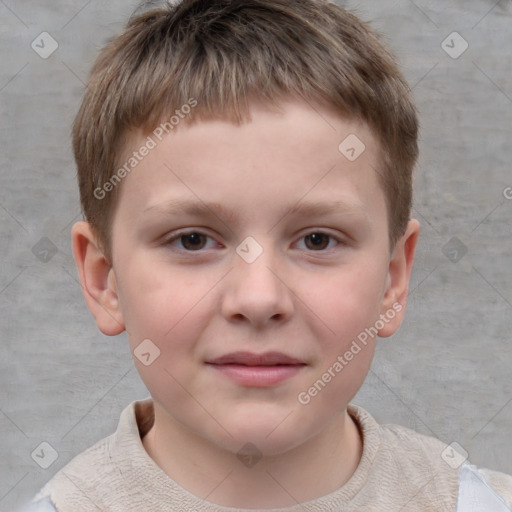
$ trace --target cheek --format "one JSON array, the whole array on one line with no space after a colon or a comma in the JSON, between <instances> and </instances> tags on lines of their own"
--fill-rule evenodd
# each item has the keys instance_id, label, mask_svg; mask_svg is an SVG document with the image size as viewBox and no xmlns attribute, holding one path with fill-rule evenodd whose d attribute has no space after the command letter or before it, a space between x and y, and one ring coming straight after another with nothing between
<instances>
[{"instance_id":1,"label":"cheek","mask_svg":"<svg viewBox=\"0 0 512 512\"><path fill-rule=\"evenodd\" d=\"M382 275L379 282L377 274L354 271L347 275L334 277L312 296L308 305L321 320L316 322L316 331L314 335L317 341L317 368L304 387L302 399L311 400L305 409L324 422L327 417L333 417L353 399L364 381L369 370L374 353L376 341L375 331L371 329L379 319Z\"/></svg>"},{"instance_id":2,"label":"cheek","mask_svg":"<svg viewBox=\"0 0 512 512\"><path fill-rule=\"evenodd\" d=\"M313 294L309 293L309 298L306 302L309 307L321 320L324 327L322 339L329 343L334 349L341 350L366 328L372 326L379 317L380 308L384 278L383 272L369 266L362 265L359 269L353 268L349 271L331 275ZM308 288L303 288L302 294L306 297L305 293Z\"/></svg>"},{"instance_id":3,"label":"cheek","mask_svg":"<svg viewBox=\"0 0 512 512\"><path fill-rule=\"evenodd\" d=\"M193 280L188 272L170 272L167 265L149 264L137 259L128 267L123 268L120 274L124 277L119 288L121 302L132 353L140 375L146 386L156 394L163 389L168 396L180 391L176 381L188 384L190 370L197 352L197 344L205 327L211 319L214 294L211 290L217 280L214 275L206 275L198 279L196 274ZM143 358L138 359L137 355L144 345L150 339L152 349L157 356L149 366Z\"/></svg>"},{"instance_id":4,"label":"cheek","mask_svg":"<svg viewBox=\"0 0 512 512\"><path fill-rule=\"evenodd\" d=\"M141 257L132 260L129 265L121 269L122 280L119 289L120 301L128 331L144 337L154 337L166 343L167 339L175 338L173 334L182 322L189 323L192 316L197 320L198 314L201 310L201 304L216 282L215 275L203 275L199 279L196 271L178 271L171 269L165 261L157 260L148 261Z\"/></svg>"},{"instance_id":5,"label":"cheek","mask_svg":"<svg viewBox=\"0 0 512 512\"><path fill-rule=\"evenodd\" d=\"M194 386L194 376L202 362L198 358L197 346L202 334L211 319L213 305L211 296L199 287L184 292L174 278L172 283L160 280L147 287L148 294L140 287L136 299L131 301L127 310L130 320L128 325L130 345L139 374L152 396L161 403L184 403L187 399L186 389L196 394ZM157 358L149 365L145 365L143 360L137 358L138 347L147 338L156 346ZM181 290L176 293L172 290Z\"/></svg>"}]
</instances>

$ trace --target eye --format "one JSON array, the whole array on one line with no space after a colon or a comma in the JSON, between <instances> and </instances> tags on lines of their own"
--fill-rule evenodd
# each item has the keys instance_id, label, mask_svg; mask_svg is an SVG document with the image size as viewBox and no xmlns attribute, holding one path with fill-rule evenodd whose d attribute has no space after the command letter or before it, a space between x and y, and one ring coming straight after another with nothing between
<instances>
[{"instance_id":1,"label":"eye","mask_svg":"<svg viewBox=\"0 0 512 512\"><path fill-rule=\"evenodd\" d=\"M323 232L314 232L309 234L302 237L305 242L306 249L314 251L322 251L326 249L330 249L340 244L340 242L331 235ZM334 245L331 244L334 243Z\"/></svg>"},{"instance_id":2,"label":"eye","mask_svg":"<svg viewBox=\"0 0 512 512\"><path fill-rule=\"evenodd\" d=\"M178 244L177 250L184 250L189 252L198 251L206 248L207 241L208 239L212 240L213 244L211 247L215 246L215 243L209 236L197 231L191 231L187 232L182 232L177 234L170 238L166 241L166 245L174 247Z\"/></svg>"}]
</instances>

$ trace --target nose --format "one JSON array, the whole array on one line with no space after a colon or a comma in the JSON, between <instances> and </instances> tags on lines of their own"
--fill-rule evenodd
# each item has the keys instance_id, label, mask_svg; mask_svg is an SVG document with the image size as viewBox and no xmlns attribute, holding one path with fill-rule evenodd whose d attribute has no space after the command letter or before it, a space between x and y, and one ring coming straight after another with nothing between
<instances>
[{"instance_id":1,"label":"nose","mask_svg":"<svg viewBox=\"0 0 512 512\"><path fill-rule=\"evenodd\" d=\"M278 256L272 250L264 249L262 253L256 260L249 263L237 254L234 255L234 268L228 275L224 285L224 291L222 301L222 314L229 322L247 323L257 328L261 328L275 324L284 323L292 317L294 307L293 294L287 281L283 263L279 265Z\"/></svg>"}]
</instances>

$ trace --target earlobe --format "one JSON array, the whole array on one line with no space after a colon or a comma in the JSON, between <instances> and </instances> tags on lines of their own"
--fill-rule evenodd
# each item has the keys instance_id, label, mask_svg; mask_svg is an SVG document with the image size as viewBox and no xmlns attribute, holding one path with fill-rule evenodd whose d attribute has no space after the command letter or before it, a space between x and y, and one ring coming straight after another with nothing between
<instances>
[{"instance_id":1,"label":"earlobe","mask_svg":"<svg viewBox=\"0 0 512 512\"><path fill-rule=\"evenodd\" d=\"M410 277L413 265L415 250L420 230L420 226L417 220L413 219L409 221L406 231L396 244L390 259L386 288L382 304L381 315L385 315L387 321L382 329L380 329L378 335L381 337L388 337L395 333L401 325L405 312L409 287Z\"/></svg>"},{"instance_id":2,"label":"earlobe","mask_svg":"<svg viewBox=\"0 0 512 512\"><path fill-rule=\"evenodd\" d=\"M79 275L82 289L87 305L94 317L100 331L106 335L114 336L124 331L125 327L118 297L116 277L113 268L101 250L94 232L90 224L86 222L80 221L75 224L72 229L72 240L73 252Z\"/></svg>"}]
</instances>

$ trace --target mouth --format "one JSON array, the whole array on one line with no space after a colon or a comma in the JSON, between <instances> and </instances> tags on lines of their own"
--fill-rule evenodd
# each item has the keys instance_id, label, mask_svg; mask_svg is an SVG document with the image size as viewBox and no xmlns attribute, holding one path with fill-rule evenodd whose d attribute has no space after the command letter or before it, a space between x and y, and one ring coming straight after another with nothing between
<instances>
[{"instance_id":1,"label":"mouth","mask_svg":"<svg viewBox=\"0 0 512 512\"><path fill-rule=\"evenodd\" d=\"M305 362L282 353L276 352L270 352L259 354L244 352L235 352L213 359L206 361L207 365L219 372L225 377L243 386L250 387L268 387L276 385L294 376L307 366Z\"/></svg>"}]
</instances>

